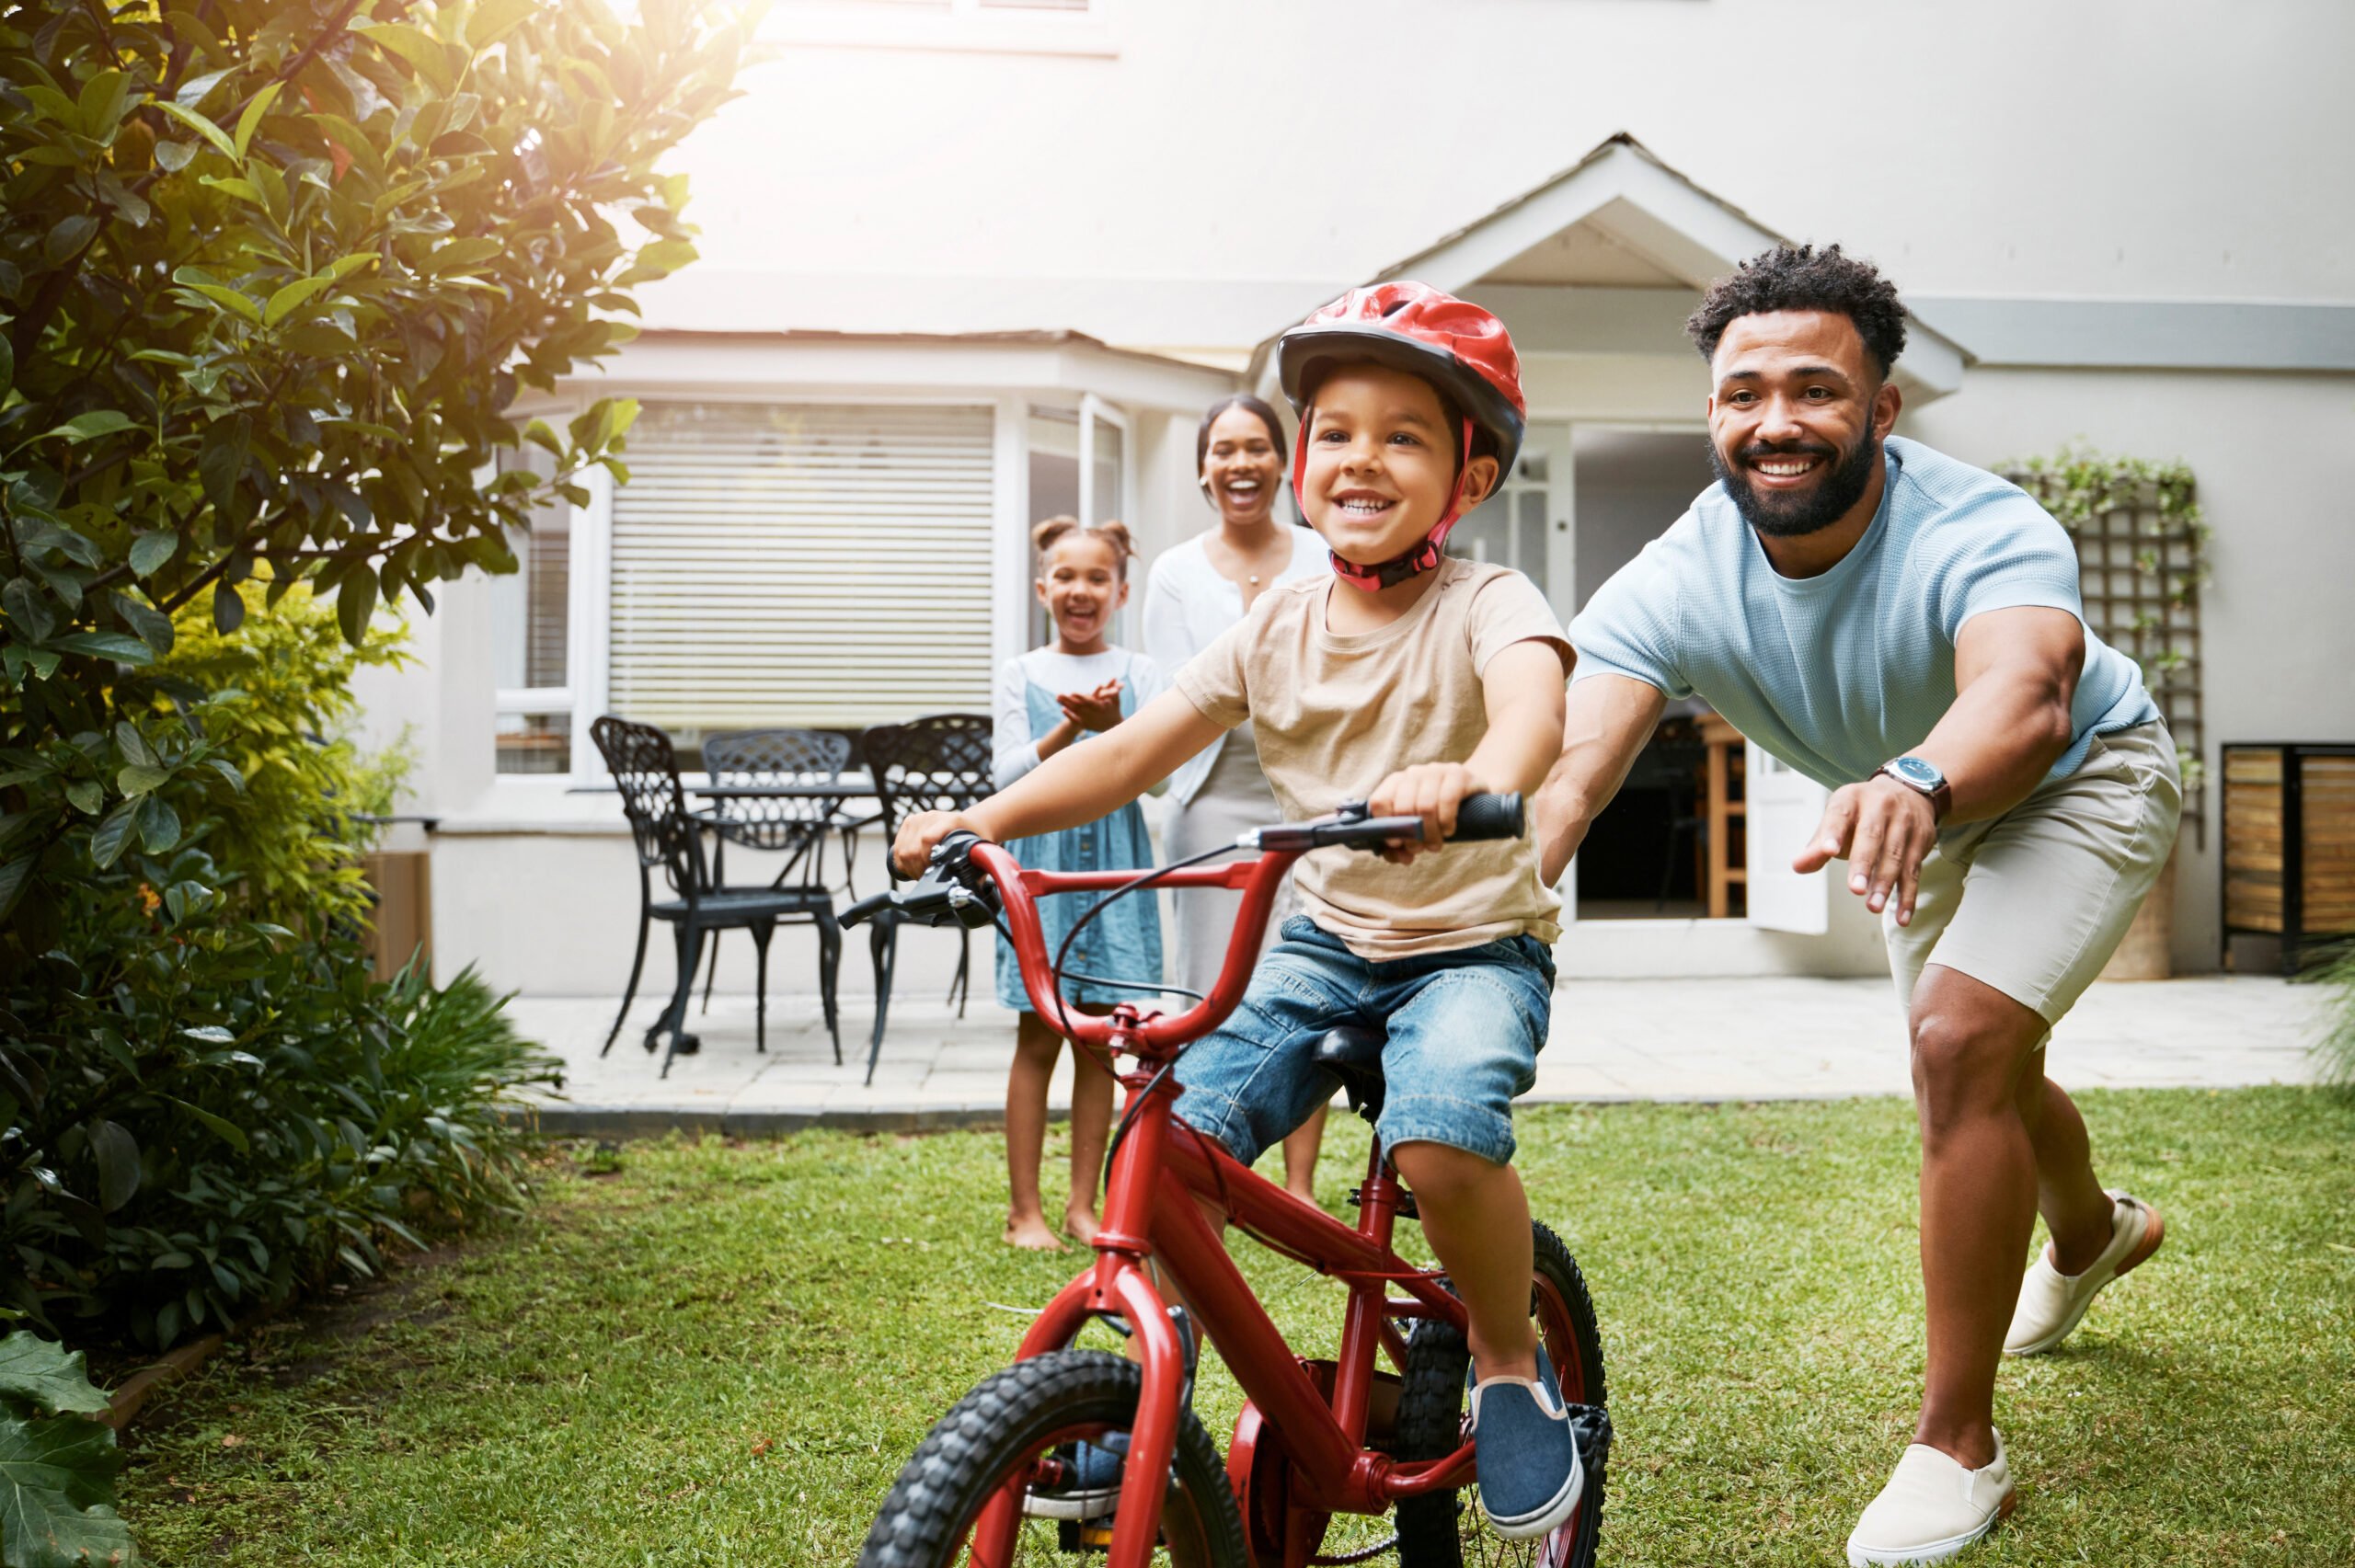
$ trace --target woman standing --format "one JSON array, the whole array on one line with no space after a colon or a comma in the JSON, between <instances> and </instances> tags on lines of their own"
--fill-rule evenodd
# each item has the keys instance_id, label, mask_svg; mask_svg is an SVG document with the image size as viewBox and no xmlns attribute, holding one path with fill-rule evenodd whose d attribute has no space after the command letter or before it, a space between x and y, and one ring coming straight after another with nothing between
<instances>
[{"instance_id":1,"label":"woman standing","mask_svg":"<svg viewBox=\"0 0 2355 1568\"><path fill-rule=\"evenodd\" d=\"M1314 531L1276 519L1287 465L1285 437L1274 410L1258 397L1237 394L1211 406L1197 432L1198 475L1205 498L1219 516L1217 525L1163 554L1152 568L1143 612L1144 650L1161 670L1172 674L1243 616L1260 592L1275 584L1325 572L1326 548ZM1166 862L1174 863L1233 841L1243 830L1281 819L1271 791L1260 771L1252 727L1246 723L1225 735L1171 775L1164 835ZM1177 984L1206 995L1218 977L1242 898L1237 892L1197 888L1176 893ZM1283 1142L1286 1188L1313 1203L1313 1173L1327 1113L1322 1107ZM1288 908L1286 898L1269 922L1263 948L1272 944Z\"/></svg>"}]
</instances>

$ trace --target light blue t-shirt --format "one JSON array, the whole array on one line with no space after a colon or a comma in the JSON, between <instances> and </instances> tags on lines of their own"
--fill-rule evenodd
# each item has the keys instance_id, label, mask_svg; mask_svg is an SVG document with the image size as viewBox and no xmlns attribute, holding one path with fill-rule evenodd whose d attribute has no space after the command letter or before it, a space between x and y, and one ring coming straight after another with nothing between
<instances>
[{"instance_id":1,"label":"light blue t-shirt","mask_svg":"<svg viewBox=\"0 0 2355 1568\"><path fill-rule=\"evenodd\" d=\"M1826 573L1804 579L1781 577L1720 483L1703 492L1686 513L1601 588L1568 628L1578 657L1573 681L1613 673L1645 681L1676 699L1697 694L1752 741L1828 788L1856 782L1920 744L1955 701L1955 640L1965 621L1981 612L2028 605L2065 610L2083 620L2077 553L2064 529L2019 487L1907 439L1887 439L1887 482L1878 512L1855 548ZM2159 718L2135 662L2086 630L2085 662L2073 702L2073 742L2046 776L2063 777L2080 766L2094 737Z\"/></svg>"}]
</instances>

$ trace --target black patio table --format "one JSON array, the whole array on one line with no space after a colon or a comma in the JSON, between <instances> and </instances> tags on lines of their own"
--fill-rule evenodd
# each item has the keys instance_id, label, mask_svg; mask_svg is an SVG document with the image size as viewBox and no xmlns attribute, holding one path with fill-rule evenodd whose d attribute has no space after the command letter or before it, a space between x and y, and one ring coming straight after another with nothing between
<instances>
[{"instance_id":1,"label":"black patio table","mask_svg":"<svg viewBox=\"0 0 2355 1568\"><path fill-rule=\"evenodd\" d=\"M721 801L735 799L810 799L870 797L876 795L872 778L865 774L846 773L830 777L782 781L772 783L689 786L689 793L704 798Z\"/></svg>"},{"instance_id":2,"label":"black patio table","mask_svg":"<svg viewBox=\"0 0 2355 1568\"><path fill-rule=\"evenodd\" d=\"M736 800L803 799L833 801L827 811L829 826L844 839L845 890L855 898L855 847L856 832L881 820L880 809L861 815L844 813L841 803L846 799L876 797L876 789L870 774L845 772L839 774L769 782L690 786L689 794L718 803L716 808L691 814L699 821L718 831L729 823L728 803Z\"/></svg>"}]
</instances>

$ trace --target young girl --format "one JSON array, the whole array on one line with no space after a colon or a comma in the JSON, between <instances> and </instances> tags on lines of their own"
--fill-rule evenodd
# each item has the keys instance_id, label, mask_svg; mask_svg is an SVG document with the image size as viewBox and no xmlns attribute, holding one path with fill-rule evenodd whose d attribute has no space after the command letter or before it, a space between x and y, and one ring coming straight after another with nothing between
<instances>
[{"instance_id":1,"label":"young girl","mask_svg":"<svg viewBox=\"0 0 2355 1568\"><path fill-rule=\"evenodd\" d=\"M1117 521L1087 526L1068 516L1040 522L1032 533L1040 567L1035 591L1057 627L1052 643L1006 661L998 672L994 696L994 787L1004 790L1047 758L1119 723L1164 690L1165 679L1152 660L1107 642L1111 618L1128 599L1127 566L1133 550L1128 530ZM1039 1191L1049 1082L1063 1040L1051 1021L1033 1013L1013 952L1001 938L996 967L999 1001L1019 1013L1017 1053L1008 1085L1005 1125L1011 1199L1005 1241L1024 1249L1060 1250L1061 1243L1047 1219ZM1097 1232L1097 1192L1112 1113L1115 1082L1093 1056L1074 1049L1071 1173L1063 1227L1084 1244ZM1083 931L1065 959L1069 971L1109 979L1158 983L1162 974L1160 931L1154 899L1132 897L1116 901ZM1145 869L1155 863L1139 807L1132 802L1093 822L1007 845L1026 867L1046 871ZM1052 955L1096 897L1063 894L1040 904L1048 951ZM1072 979L1063 992L1074 1008L1100 1012L1118 1001L1156 1001L1152 991L1114 988Z\"/></svg>"}]
</instances>

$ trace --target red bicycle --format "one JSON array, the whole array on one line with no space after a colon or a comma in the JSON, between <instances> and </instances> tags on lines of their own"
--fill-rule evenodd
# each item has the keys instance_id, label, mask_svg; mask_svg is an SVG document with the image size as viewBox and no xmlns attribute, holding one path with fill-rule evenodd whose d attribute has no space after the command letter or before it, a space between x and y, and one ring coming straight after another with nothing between
<instances>
[{"instance_id":1,"label":"red bicycle","mask_svg":"<svg viewBox=\"0 0 2355 1568\"><path fill-rule=\"evenodd\" d=\"M1215 867L1189 863L1151 871L1055 875L1024 870L1004 848L964 833L942 841L925 879L846 910L845 926L892 904L913 920L999 926L1014 945L1032 1003L1082 1047L1134 1060L1110 1154L1097 1256L1036 1318L1012 1367L982 1380L931 1430L888 1493L860 1554L861 1568L1003 1567L1109 1551L1109 1568L1292 1568L1368 1560L1394 1547L1402 1568L1455 1568L1465 1560L1590 1564L1600 1528L1610 1426L1596 1318L1577 1263L1550 1229L1536 1225L1531 1312L1573 1417L1588 1479L1579 1511L1548 1537L1507 1542L1479 1526L1472 1446L1465 1433L1466 1315L1442 1274L1407 1265L1390 1247L1396 1221L1417 1211L1375 1139L1350 1227L1258 1176L1174 1117L1171 1068L1184 1046L1212 1032L1241 1000L1282 876L1304 852L1333 844L1369 850L1421 833L1418 818L1371 818L1361 805L1314 822L1265 828L1237 842L1258 857ZM1174 1016L1123 1004L1103 1016L1070 1013L1058 1002L1061 963L1048 960L1035 899L1070 891L1128 893L1162 887L1240 889L1243 904L1221 975L1210 994ZM1279 1253L1342 1283L1349 1293L1338 1356L1323 1360L1296 1356L1229 1256L1198 1199ZM1247 1396L1223 1461L1191 1408L1197 1317ZM1326 1036L1315 1054L1370 1122L1383 1099L1379 1033L1347 1027ZM1120 1444L1127 1436L1116 1511L1090 1520L1070 1503L1081 1444ZM1523 831L1519 795L1475 795L1464 801L1455 838L1513 838ZM1333 1517L1393 1513L1393 1536L1327 1550ZM1093 1319L1139 1342L1142 1361L1072 1345ZM1166 1301L1146 1265L1152 1258L1191 1307Z\"/></svg>"}]
</instances>

